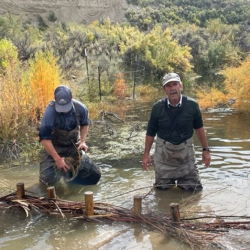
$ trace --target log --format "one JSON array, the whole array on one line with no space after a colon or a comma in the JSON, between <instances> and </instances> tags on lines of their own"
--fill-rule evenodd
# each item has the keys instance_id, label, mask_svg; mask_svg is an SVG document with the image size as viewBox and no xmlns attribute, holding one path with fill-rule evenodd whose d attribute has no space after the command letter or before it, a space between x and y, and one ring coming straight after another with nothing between
<instances>
[{"instance_id":1,"label":"log","mask_svg":"<svg viewBox=\"0 0 250 250\"><path fill-rule=\"evenodd\" d=\"M180 222L180 218L179 205L178 203L171 203L170 206L171 218L173 222L177 222L178 223Z\"/></svg>"},{"instance_id":2,"label":"log","mask_svg":"<svg viewBox=\"0 0 250 250\"><path fill-rule=\"evenodd\" d=\"M142 205L142 197L140 196L134 196L134 200L133 211L138 214L141 215Z\"/></svg>"},{"instance_id":3,"label":"log","mask_svg":"<svg viewBox=\"0 0 250 250\"><path fill-rule=\"evenodd\" d=\"M24 187L24 183L17 183L16 188L17 186L17 197L18 199L22 199L24 197L25 193Z\"/></svg>"},{"instance_id":4,"label":"log","mask_svg":"<svg viewBox=\"0 0 250 250\"><path fill-rule=\"evenodd\" d=\"M47 190L47 195L49 199L55 199L56 198L55 187L48 187Z\"/></svg>"},{"instance_id":5,"label":"log","mask_svg":"<svg viewBox=\"0 0 250 250\"><path fill-rule=\"evenodd\" d=\"M93 196L93 192L89 191L87 191L83 194L85 195L85 213L87 216L91 216L94 215L94 209Z\"/></svg>"}]
</instances>

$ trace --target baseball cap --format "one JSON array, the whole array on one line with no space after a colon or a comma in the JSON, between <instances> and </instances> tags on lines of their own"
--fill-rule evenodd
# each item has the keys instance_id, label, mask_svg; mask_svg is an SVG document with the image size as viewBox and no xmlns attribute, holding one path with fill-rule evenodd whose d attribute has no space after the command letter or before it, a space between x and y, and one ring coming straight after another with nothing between
<instances>
[{"instance_id":1,"label":"baseball cap","mask_svg":"<svg viewBox=\"0 0 250 250\"><path fill-rule=\"evenodd\" d=\"M181 80L179 75L175 73L169 73L167 74L163 77L162 82L163 86L164 86L168 83L174 81L180 82L181 84Z\"/></svg>"},{"instance_id":2,"label":"baseball cap","mask_svg":"<svg viewBox=\"0 0 250 250\"><path fill-rule=\"evenodd\" d=\"M69 112L72 108L73 104L72 103L72 95L71 91L67 86L61 85L56 88L54 92L55 102L55 110L58 112Z\"/></svg>"}]
</instances>

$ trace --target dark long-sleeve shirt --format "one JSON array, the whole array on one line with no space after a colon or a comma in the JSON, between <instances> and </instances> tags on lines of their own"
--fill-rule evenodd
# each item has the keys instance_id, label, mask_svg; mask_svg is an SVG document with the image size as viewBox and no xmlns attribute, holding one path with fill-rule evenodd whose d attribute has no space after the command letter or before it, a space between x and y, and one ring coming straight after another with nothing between
<instances>
[{"instance_id":1,"label":"dark long-sleeve shirt","mask_svg":"<svg viewBox=\"0 0 250 250\"><path fill-rule=\"evenodd\" d=\"M193 130L203 127L203 122L201 112L198 103L193 99L188 97L184 105L183 103L183 108L179 116L175 129L171 132L172 119L170 117L166 109L170 109L170 111L174 113L178 113L178 109L181 107L173 107L166 104L167 100L165 99L160 100L154 104L148 124L147 135L153 137L157 134L158 137L173 144L177 145L185 141L193 136Z\"/></svg>"}]
</instances>

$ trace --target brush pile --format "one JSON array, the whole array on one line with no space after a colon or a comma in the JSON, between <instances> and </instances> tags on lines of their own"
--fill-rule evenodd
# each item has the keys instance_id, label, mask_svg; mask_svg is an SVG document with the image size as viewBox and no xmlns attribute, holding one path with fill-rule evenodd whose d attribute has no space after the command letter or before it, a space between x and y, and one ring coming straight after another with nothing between
<instances>
[{"instance_id":1,"label":"brush pile","mask_svg":"<svg viewBox=\"0 0 250 250\"><path fill-rule=\"evenodd\" d=\"M204 221L208 217L184 218L183 217L179 223L171 221L171 216L163 213L151 214L137 214L131 209L124 208L105 203L97 202L94 203L94 215L90 216L86 216L85 211L85 203L58 199L52 199L41 197L26 195L21 199L17 198L16 192L0 197L0 209L13 210L23 210L26 214L27 217L38 213L61 217L64 219L68 219L83 220L97 223L104 222L121 222L140 223L146 225L149 229L158 230L174 239L179 240L189 245L193 249L225 249L219 242L217 239L223 234L231 229L237 229L250 230L250 217L238 218L241 221L232 221L232 218L224 217L218 218L214 217L214 222L210 223Z\"/></svg>"}]
</instances>

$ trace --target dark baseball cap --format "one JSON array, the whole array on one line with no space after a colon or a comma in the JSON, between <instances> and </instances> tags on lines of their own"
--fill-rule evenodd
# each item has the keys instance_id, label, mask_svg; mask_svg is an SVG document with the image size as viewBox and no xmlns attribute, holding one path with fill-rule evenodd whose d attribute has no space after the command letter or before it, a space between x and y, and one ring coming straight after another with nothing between
<instances>
[{"instance_id":1,"label":"dark baseball cap","mask_svg":"<svg viewBox=\"0 0 250 250\"><path fill-rule=\"evenodd\" d=\"M61 85L56 88L54 92L55 103L55 107L56 111L61 113L62 112L69 112L72 108L73 104L72 103L72 95L71 91L68 86Z\"/></svg>"}]
</instances>

